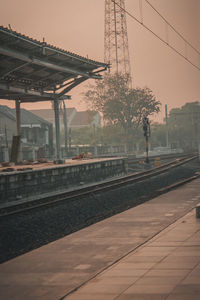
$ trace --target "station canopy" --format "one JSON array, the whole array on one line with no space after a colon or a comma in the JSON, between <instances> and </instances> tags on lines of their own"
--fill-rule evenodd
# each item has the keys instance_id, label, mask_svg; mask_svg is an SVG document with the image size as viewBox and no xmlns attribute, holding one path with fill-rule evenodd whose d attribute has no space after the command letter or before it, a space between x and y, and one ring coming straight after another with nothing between
<instances>
[{"instance_id":1,"label":"station canopy","mask_svg":"<svg viewBox=\"0 0 200 300\"><path fill-rule=\"evenodd\" d=\"M103 63L92 60L67 51L58 48L48 44L44 41L40 42L7 28L0 26L0 99L17 100L21 102L51 101L56 99L63 100L70 96L65 95L73 88L79 84L90 78L99 79L101 78L100 72L104 71L108 68L108 64Z\"/></svg>"}]
</instances>

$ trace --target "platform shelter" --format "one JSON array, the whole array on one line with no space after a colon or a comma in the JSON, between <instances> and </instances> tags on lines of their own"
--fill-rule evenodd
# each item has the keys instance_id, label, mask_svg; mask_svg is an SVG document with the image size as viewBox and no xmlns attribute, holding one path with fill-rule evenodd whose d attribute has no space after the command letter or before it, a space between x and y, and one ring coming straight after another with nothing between
<instances>
[{"instance_id":1,"label":"platform shelter","mask_svg":"<svg viewBox=\"0 0 200 300\"><path fill-rule=\"evenodd\" d=\"M57 162L61 161L60 133L59 116L59 101L71 98L66 93L88 79L92 78L97 79L101 78L100 72L104 71L108 68L108 64L103 63L86 58L73 53L69 52L48 44L44 40L41 42L7 28L0 26L0 99L14 100L16 104L17 136L20 136L20 103L31 102L52 101L54 106L55 118L56 140L56 158Z\"/></svg>"}]
</instances>

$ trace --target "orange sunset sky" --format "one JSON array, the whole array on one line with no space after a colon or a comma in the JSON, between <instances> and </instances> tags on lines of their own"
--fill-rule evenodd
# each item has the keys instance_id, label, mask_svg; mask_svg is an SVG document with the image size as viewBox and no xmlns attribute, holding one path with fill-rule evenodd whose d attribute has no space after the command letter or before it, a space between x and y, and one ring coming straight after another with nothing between
<instances>
[{"instance_id":1,"label":"orange sunset sky","mask_svg":"<svg viewBox=\"0 0 200 300\"><path fill-rule=\"evenodd\" d=\"M44 37L46 42L65 50L103 62L104 58L104 0L5 0L0 0L0 25L7 27L9 23L11 28L18 32L41 41ZM161 112L154 120L162 121L164 114L164 107L166 103L169 110L174 107L180 107L187 102L200 101L200 71L170 49L134 20L127 16L128 34L133 83L134 87L143 87L148 86L153 92L158 100L162 103ZM200 0L148 0L192 45L200 51ZM144 0L143 1L143 9L144 23L152 28L151 29L164 38L166 34L164 22L149 7ZM80 94L86 89L87 84L83 84L71 91L72 100L68 101L67 106L74 107L78 110L82 110L86 109L85 104L80 100L84 97ZM139 17L139 0L125 0L126 8L133 16ZM169 41L180 51L185 52L185 45L173 32L169 31ZM42 103L35 103L23 104L22 107L28 109L51 108L50 102ZM191 49L188 49L188 56L200 69L200 55L196 55ZM8 105L14 107L14 101L10 101L0 100L0 105Z\"/></svg>"}]
</instances>

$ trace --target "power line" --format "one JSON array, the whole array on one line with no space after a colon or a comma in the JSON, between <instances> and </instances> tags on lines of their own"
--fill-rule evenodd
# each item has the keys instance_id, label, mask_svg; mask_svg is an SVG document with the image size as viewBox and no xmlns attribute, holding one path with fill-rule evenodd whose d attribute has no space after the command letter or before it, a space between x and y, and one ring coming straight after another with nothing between
<instances>
[{"instance_id":1,"label":"power line","mask_svg":"<svg viewBox=\"0 0 200 300\"><path fill-rule=\"evenodd\" d=\"M184 41L185 42L196 52L200 55L200 51L199 51L189 42L183 37L183 35L178 32L174 27L174 26L171 25L158 11L148 0L145 0L152 9L165 21L167 25L172 28L175 33L176 31L176 35L177 33Z\"/></svg>"},{"instance_id":2,"label":"power line","mask_svg":"<svg viewBox=\"0 0 200 300\"><path fill-rule=\"evenodd\" d=\"M118 4L117 4L115 0L110 0L113 2L118 6L129 16L141 25L155 36L166 45L174 51L183 58L189 63L193 66L200 71L200 67L194 63L184 55L175 48L174 46L170 45L169 41L166 42L166 41L152 30L146 25L145 25L143 20L143 16L141 17L142 21L141 21L134 16L125 9L123 8ZM200 55L200 52L187 41L172 25L148 2L150 1L145 0L159 15L166 23L169 26L183 39L186 44L190 46L194 51ZM141 14L142 12L142 6L140 6L141 8Z\"/></svg>"}]
</instances>

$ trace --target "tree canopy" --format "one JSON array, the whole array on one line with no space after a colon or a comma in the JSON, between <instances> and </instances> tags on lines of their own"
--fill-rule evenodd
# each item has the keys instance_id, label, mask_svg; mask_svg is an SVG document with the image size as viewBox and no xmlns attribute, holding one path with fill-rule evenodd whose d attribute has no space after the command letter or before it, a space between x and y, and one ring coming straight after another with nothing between
<instances>
[{"instance_id":1,"label":"tree canopy","mask_svg":"<svg viewBox=\"0 0 200 300\"><path fill-rule=\"evenodd\" d=\"M128 87L128 77L124 75L114 74L116 75L106 75L102 81L96 81L96 85L91 87L88 91L84 94L86 103L88 103L90 108L97 110L103 114L104 120L111 124L116 124L120 125L123 129L138 127L142 120L143 115L147 116L151 115L160 111L160 102L156 100L152 92L149 88L137 88L133 89Z\"/></svg>"}]
</instances>

